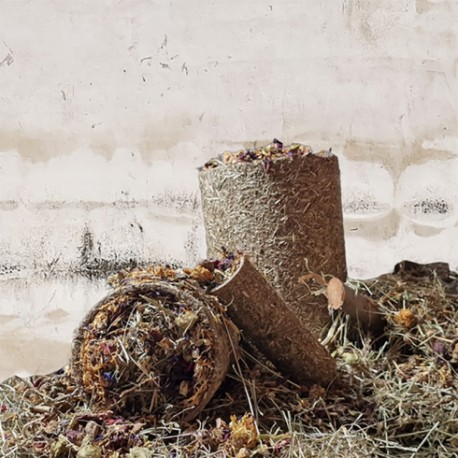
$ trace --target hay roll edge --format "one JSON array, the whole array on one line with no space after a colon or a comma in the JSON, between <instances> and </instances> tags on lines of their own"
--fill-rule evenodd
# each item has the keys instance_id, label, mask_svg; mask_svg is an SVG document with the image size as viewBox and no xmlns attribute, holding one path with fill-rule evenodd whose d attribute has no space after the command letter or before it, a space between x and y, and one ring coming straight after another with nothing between
<instances>
[{"instance_id":1,"label":"hay roll edge","mask_svg":"<svg viewBox=\"0 0 458 458\"><path fill-rule=\"evenodd\" d=\"M243 333L277 368L296 382L303 385L313 383L327 385L334 379L336 372L335 362L327 351L308 330L301 325L295 313L291 310L246 257L241 257L239 266L230 279L211 291L223 303L228 306L228 314Z\"/></svg>"},{"instance_id":2,"label":"hay roll edge","mask_svg":"<svg viewBox=\"0 0 458 458\"><path fill-rule=\"evenodd\" d=\"M238 344L238 333L232 323L224 317L223 310L217 299L196 289L191 292L165 282L158 282L120 288L99 302L86 316L76 331L73 343L71 370L76 382L82 387L94 409L108 409L125 416L139 414L152 416L158 420L188 422L200 413L219 387L226 375Z\"/></svg>"},{"instance_id":3,"label":"hay roll edge","mask_svg":"<svg viewBox=\"0 0 458 458\"><path fill-rule=\"evenodd\" d=\"M298 284L298 278L310 271L331 275L346 281L346 267L339 166L337 156L323 157L310 154L306 156L278 159L273 161L268 174L259 162L243 162L221 165L217 167L200 171L199 178L209 258L219 258L221 246L231 251L240 250L250 255L255 265L266 277L269 282L298 314L315 336L319 337L329 322L326 299L310 295L307 285Z\"/></svg>"}]
</instances>

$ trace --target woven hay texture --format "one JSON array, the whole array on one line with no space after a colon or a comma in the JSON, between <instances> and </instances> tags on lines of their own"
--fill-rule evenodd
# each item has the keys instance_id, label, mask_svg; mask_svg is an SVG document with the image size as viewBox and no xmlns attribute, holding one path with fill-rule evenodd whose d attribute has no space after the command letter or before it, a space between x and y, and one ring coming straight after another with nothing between
<instances>
[{"instance_id":1,"label":"woven hay texture","mask_svg":"<svg viewBox=\"0 0 458 458\"><path fill-rule=\"evenodd\" d=\"M274 160L268 174L259 163L245 163L226 164L207 170L200 170L199 178L209 257L219 258L222 246L229 250L241 250L250 256L256 266L287 302L298 314L314 335L320 336L329 322L326 300L322 297L311 297L308 287L298 283L298 278L310 271L335 276L346 281L346 264L341 199L340 174L337 156L325 157L310 155L302 157L285 158Z\"/></svg>"},{"instance_id":2,"label":"woven hay texture","mask_svg":"<svg viewBox=\"0 0 458 458\"><path fill-rule=\"evenodd\" d=\"M226 376L234 349L238 343L237 338L225 324L227 320L218 311L218 300L202 292L200 300L197 291L192 294L170 284L157 282L121 288L101 301L88 313L76 332L73 344L72 373L78 385L82 386L94 409L110 409L122 415L137 414L149 415L153 418L186 422L196 417L212 397Z\"/></svg>"}]
</instances>

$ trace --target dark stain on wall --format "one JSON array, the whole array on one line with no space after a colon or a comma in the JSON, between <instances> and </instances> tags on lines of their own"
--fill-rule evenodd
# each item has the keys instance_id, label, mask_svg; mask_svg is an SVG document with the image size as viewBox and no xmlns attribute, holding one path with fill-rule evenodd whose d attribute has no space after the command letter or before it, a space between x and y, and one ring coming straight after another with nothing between
<instances>
[{"instance_id":1,"label":"dark stain on wall","mask_svg":"<svg viewBox=\"0 0 458 458\"><path fill-rule=\"evenodd\" d=\"M93 256L94 246L94 238L92 233L86 225L83 230L82 239L82 243L79 248L80 254L80 258L81 266L87 266L90 262Z\"/></svg>"},{"instance_id":2,"label":"dark stain on wall","mask_svg":"<svg viewBox=\"0 0 458 458\"><path fill-rule=\"evenodd\" d=\"M131 269L141 265L141 261L133 257L121 257L115 254L112 260L104 258L100 255L101 251L101 243L95 240L94 236L89 227L85 225L81 238L81 244L79 248L79 262L77 265L70 267L69 271L70 275L81 275L90 278L94 278L105 277L124 269Z\"/></svg>"},{"instance_id":3,"label":"dark stain on wall","mask_svg":"<svg viewBox=\"0 0 458 458\"><path fill-rule=\"evenodd\" d=\"M414 214L433 215L446 215L450 213L450 204L443 199L425 199L418 202L413 203L411 208Z\"/></svg>"},{"instance_id":4,"label":"dark stain on wall","mask_svg":"<svg viewBox=\"0 0 458 458\"><path fill-rule=\"evenodd\" d=\"M16 274L23 270L23 266L22 266L18 264L8 263L3 263L5 264L0 264L0 277L4 275Z\"/></svg>"}]
</instances>

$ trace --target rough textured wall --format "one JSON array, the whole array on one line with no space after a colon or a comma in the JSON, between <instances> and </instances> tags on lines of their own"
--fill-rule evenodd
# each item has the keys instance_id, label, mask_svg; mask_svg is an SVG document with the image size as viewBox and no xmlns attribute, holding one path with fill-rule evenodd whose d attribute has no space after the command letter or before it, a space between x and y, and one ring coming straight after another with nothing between
<instances>
[{"instance_id":1,"label":"rough textured wall","mask_svg":"<svg viewBox=\"0 0 458 458\"><path fill-rule=\"evenodd\" d=\"M73 327L87 309L107 290L102 281L88 280L86 274L136 262L163 259L192 262L206 251L198 208L196 167L216 153L278 138L309 143L317 149L332 146L341 163L349 271L352 276L367 277L390 269L393 263L405 257L420 261L444 260L458 266L458 136L457 107L458 101L457 2L453 0L347 0L324 2L316 0L196 1L111 1L3 0L0 4L0 356L0 378L18 370L45 371L65 363Z\"/></svg>"}]
</instances>

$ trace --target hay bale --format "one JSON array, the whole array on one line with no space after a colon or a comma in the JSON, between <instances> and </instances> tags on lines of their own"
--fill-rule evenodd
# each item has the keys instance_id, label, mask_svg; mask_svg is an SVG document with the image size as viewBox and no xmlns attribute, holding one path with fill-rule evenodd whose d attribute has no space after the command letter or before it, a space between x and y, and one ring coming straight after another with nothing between
<instances>
[{"instance_id":1,"label":"hay bale","mask_svg":"<svg viewBox=\"0 0 458 458\"><path fill-rule=\"evenodd\" d=\"M273 160L267 169L261 161L221 163L214 167L204 167L199 173L199 178L209 257L219 258L221 246L231 251L241 250L249 255L258 269L265 275L270 284L274 286L285 300L298 314L313 334L319 337L329 321L326 298L311 296L307 285L298 283L298 278L309 271L331 275L346 281L346 264L341 200L340 175L337 157L308 154L304 156L283 157Z\"/></svg>"},{"instance_id":2,"label":"hay bale","mask_svg":"<svg viewBox=\"0 0 458 458\"><path fill-rule=\"evenodd\" d=\"M266 280L245 256L239 259L239 266L232 276L226 281L211 291L224 304L228 304L227 313L238 327L242 330L244 336L256 346L277 368L297 383L304 385L312 383L327 385L333 380L336 374L335 362L329 353L307 329L299 323L297 316L285 303L274 289L268 284Z\"/></svg>"},{"instance_id":3,"label":"hay bale","mask_svg":"<svg viewBox=\"0 0 458 458\"><path fill-rule=\"evenodd\" d=\"M88 396L92 409L108 409L125 416L133 414L150 415L158 420L187 422L196 417L212 397L225 377L238 342L238 334L233 326L223 315L223 309L216 299L195 288L191 292L163 282L128 286L121 288L102 300L88 313L76 332L73 345L71 369L74 378Z\"/></svg>"}]
</instances>

